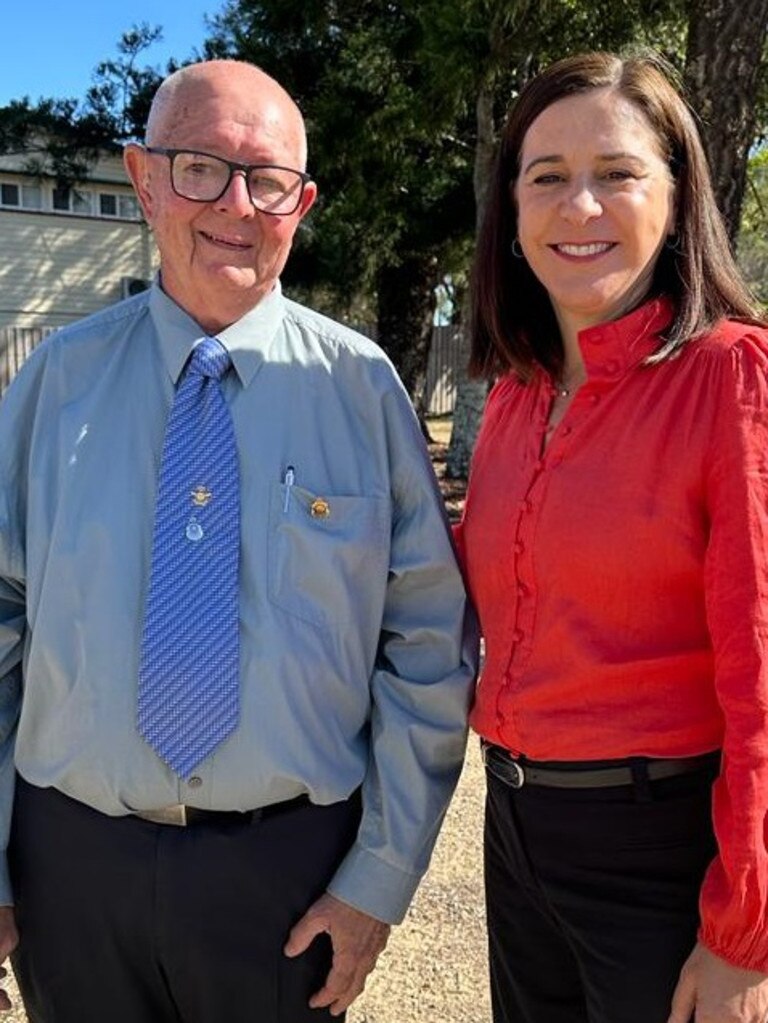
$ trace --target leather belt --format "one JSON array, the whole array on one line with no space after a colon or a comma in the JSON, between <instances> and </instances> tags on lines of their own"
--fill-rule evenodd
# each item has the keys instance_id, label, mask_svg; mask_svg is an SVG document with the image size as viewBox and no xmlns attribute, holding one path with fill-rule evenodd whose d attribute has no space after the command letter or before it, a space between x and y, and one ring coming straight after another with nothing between
<instances>
[{"instance_id":1,"label":"leather belt","mask_svg":"<svg viewBox=\"0 0 768 1023\"><path fill-rule=\"evenodd\" d=\"M719 762L720 752L716 751L692 757L664 759L660 758L639 758L635 761L623 760L612 762L604 762L599 766L590 767L588 762L557 766L529 761L524 758L516 758L508 750L493 744L482 742L482 755L486 769L513 789L520 789L526 784L560 788L596 788L631 785L635 782L639 769L649 781L665 779L713 767Z\"/></svg>"},{"instance_id":2,"label":"leather belt","mask_svg":"<svg viewBox=\"0 0 768 1023\"><path fill-rule=\"evenodd\" d=\"M229 826L246 825L256 821L263 820L308 805L310 801L308 795L302 795L290 800L277 803L261 808L245 811L228 811L208 810L182 804L178 804L150 810L132 811L130 815L151 823L181 827L204 825L219 826Z\"/></svg>"}]
</instances>

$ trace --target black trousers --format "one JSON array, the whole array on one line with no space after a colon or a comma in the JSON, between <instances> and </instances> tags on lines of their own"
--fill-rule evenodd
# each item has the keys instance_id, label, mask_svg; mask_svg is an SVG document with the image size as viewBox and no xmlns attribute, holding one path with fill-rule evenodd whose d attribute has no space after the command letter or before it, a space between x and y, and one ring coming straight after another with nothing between
<instances>
[{"instance_id":1,"label":"black trousers","mask_svg":"<svg viewBox=\"0 0 768 1023\"><path fill-rule=\"evenodd\" d=\"M485 871L493 1016L495 1023L666 1023L680 969L695 944L698 921L698 897L703 875L716 850L711 819L711 786L718 765L701 771L645 784L640 791L631 786L596 789L561 789L527 786L515 791L487 771L488 786L485 831Z\"/></svg>"},{"instance_id":2,"label":"black trousers","mask_svg":"<svg viewBox=\"0 0 768 1023\"><path fill-rule=\"evenodd\" d=\"M330 941L321 935L304 955L290 960L281 953L290 929L324 888L356 836L360 813L358 797L326 807L304 804L248 823L196 824L186 828L149 823L135 818L109 818L51 789L36 788L19 779L12 826L10 859L20 937L13 963L30 1023L318 1023L335 1018L326 1010L309 1010L307 1001L322 985L330 967Z\"/></svg>"}]
</instances>

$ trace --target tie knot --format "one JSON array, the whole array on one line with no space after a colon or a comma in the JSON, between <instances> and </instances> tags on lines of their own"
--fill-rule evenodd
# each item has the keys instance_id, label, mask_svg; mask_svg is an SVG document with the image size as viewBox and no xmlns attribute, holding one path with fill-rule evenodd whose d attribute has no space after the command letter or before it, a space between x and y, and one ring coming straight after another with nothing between
<instances>
[{"instance_id":1,"label":"tie knot","mask_svg":"<svg viewBox=\"0 0 768 1023\"><path fill-rule=\"evenodd\" d=\"M194 349L189 364L189 371L219 380L224 376L231 364L231 359L226 349L216 339L206 337Z\"/></svg>"}]
</instances>

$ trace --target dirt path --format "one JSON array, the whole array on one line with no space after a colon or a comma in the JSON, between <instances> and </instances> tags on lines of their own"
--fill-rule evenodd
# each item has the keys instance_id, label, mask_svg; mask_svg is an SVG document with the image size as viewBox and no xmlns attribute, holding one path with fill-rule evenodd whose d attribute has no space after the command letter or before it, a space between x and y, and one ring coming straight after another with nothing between
<instances>
[{"instance_id":1,"label":"dirt path","mask_svg":"<svg viewBox=\"0 0 768 1023\"><path fill-rule=\"evenodd\" d=\"M464 771L441 833L430 868L402 925L395 930L365 991L348 1013L348 1023L486 1023L490 1020L481 864L481 838L484 783L476 738L471 738Z\"/></svg>"}]
</instances>

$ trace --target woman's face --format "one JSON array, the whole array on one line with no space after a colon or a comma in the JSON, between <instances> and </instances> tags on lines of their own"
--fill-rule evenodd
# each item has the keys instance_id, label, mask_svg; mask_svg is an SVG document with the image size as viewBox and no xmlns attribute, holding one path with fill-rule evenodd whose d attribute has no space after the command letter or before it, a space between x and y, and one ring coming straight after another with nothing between
<instances>
[{"instance_id":1,"label":"woman's face","mask_svg":"<svg viewBox=\"0 0 768 1023\"><path fill-rule=\"evenodd\" d=\"M543 111L530 126L523 140L520 175L512 187L517 208L519 244L532 270L547 291L564 335L620 316L642 301L650 286L655 262L667 236L674 232L675 207L674 182L655 135L642 110L609 87L561 99Z\"/></svg>"}]
</instances>

